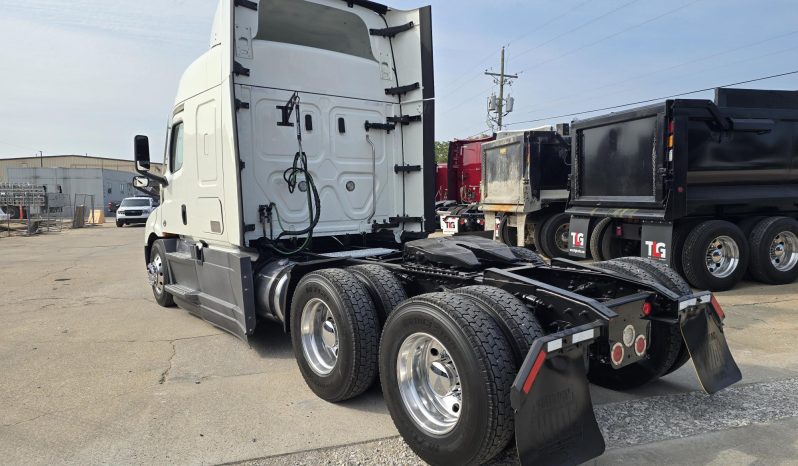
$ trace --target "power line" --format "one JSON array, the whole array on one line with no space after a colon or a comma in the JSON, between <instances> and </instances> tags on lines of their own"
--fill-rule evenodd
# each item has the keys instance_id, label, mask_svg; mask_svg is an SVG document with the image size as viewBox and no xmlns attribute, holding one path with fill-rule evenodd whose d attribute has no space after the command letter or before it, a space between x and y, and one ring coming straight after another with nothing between
<instances>
[{"instance_id":1,"label":"power line","mask_svg":"<svg viewBox=\"0 0 798 466\"><path fill-rule=\"evenodd\" d=\"M628 6L638 2L639 0L631 0L615 8L564 32L556 35L552 38L533 47L525 50L511 57L511 60L520 56L538 49L558 39L574 32L598 21ZM447 112L457 109L476 98L492 90L493 86L473 95L444 111ZM463 84L473 81L473 78ZM580 3L577 7L582 5L585 3ZM449 95L452 93L450 92L444 95ZM459 86L456 90L463 86Z\"/></svg>"},{"instance_id":2,"label":"power line","mask_svg":"<svg viewBox=\"0 0 798 466\"><path fill-rule=\"evenodd\" d=\"M452 88L452 86L465 76L469 75L471 73L494 56L494 51L479 61L472 67L462 73L447 85L450 89L442 96L445 97L452 94L481 75L477 74L472 75L469 79L457 86ZM573 11L593 1L594 0L586 0L566 10L559 15L546 21L542 24L532 28L530 28L530 32L523 34L508 42L506 46L518 41L529 36L534 32L538 32L542 29L567 16Z\"/></svg>"},{"instance_id":3,"label":"power line","mask_svg":"<svg viewBox=\"0 0 798 466\"><path fill-rule=\"evenodd\" d=\"M529 49L523 51L510 58L514 59L540 48L553 42L558 39L566 36L574 32L598 21L622 9L639 1L640 0L632 0L599 16L587 21L552 38Z\"/></svg>"},{"instance_id":4,"label":"power line","mask_svg":"<svg viewBox=\"0 0 798 466\"><path fill-rule=\"evenodd\" d=\"M571 113L552 116L531 120L527 120L505 124L505 126L510 126L544 121L548 121L560 118L576 116L596 112L617 109L647 103L655 102L677 97L709 91L719 88L724 88L786 76L791 75L798 74L798 70L747 80L734 83L716 86L685 92L649 99L641 100L624 104Z\"/></svg>"},{"instance_id":5,"label":"power line","mask_svg":"<svg viewBox=\"0 0 798 466\"><path fill-rule=\"evenodd\" d=\"M534 65L521 71L522 73L534 69L538 68L544 65L561 59L565 57L594 46L602 42L640 27L669 15L675 13L703 0L694 0L673 9L650 18L642 22L626 28L583 45L577 48L560 54L547 60L535 63Z\"/></svg>"},{"instance_id":6,"label":"power line","mask_svg":"<svg viewBox=\"0 0 798 466\"><path fill-rule=\"evenodd\" d=\"M567 97L543 102L539 104L544 106L550 104L580 100L576 98L587 94L591 94L596 91L613 87L622 84L638 80L642 78L679 68L684 66L714 58L749 48L796 34L798 30L772 37L742 46L714 53L684 62L662 68L657 69L618 81L614 81L598 87L581 90L579 93L571 94ZM749 61L755 60L792 50L795 48L791 48L767 54L748 58L706 69L700 71L707 71ZM539 107L535 110L520 112L524 114L534 113L545 107Z\"/></svg>"}]
</instances>

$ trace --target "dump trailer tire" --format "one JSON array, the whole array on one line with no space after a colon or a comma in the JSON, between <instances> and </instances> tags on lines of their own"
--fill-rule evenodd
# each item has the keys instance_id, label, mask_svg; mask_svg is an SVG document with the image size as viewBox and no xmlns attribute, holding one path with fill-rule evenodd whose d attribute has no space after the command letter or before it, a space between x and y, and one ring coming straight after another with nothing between
<instances>
[{"instance_id":1,"label":"dump trailer tire","mask_svg":"<svg viewBox=\"0 0 798 466\"><path fill-rule=\"evenodd\" d=\"M363 285L370 296L374 304L379 318L380 328L386 322L387 318L397 305L408 298L407 294L400 280L390 271L386 268L378 265L368 264L351 266L347 268Z\"/></svg>"},{"instance_id":2,"label":"dump trailer tire","mask_svg":"<svg viewBox=\"0 0 798 466\"><path fill-rule=\"evenodd\" d=\"M511 344L516 364L516 368L520 368L535 339L544 336L545 332L531 310L519 299L510 293L497 287L481 285L475 285L457 289L455 293L466 296L475 302L486 312L490 314L499 325L507 340Z\"/></svg>"},{"instance_id":3,"label":"dump trailer tire","mask_svg":"<svg viewBox=\"0 0 798 466\"><path fill-rule=\"evenodd\" d=\"M170 283L169 277L168 264L166 260L166 250L162 240L156 240L151 246L149 262L148 266L152 266L155 270L156 274L155 284L152 284L153 294L157 303L163 307L174 307L175 303L172 295L165 290L165 286Z\"/></svg>"},{"instance_id":4,"label":"dump trailer tire","mask_svg":"<svg viewBox=\"0 0 798 466\"><path fill-rule=\"evenodd\" d=\"M377 374L379 333L377 312L367 290L353 274L342 269L332 269L319 270L309 273L299 281L292 297L290 320L291 338L297 363L308 386L315 394L326 401L337 402L352 398L364 392L374 383Z\"/></svg>"},{"instance_id":5,"label":"dump trailer tire","mask_svg":"<svg viewBox=\"0 0 798 466\"><path fill-rule=\"evenodd\" d=\"M514 421L510 398L511 388L516 372L510 344L493 318L466 296L453 293L429 293L409 299L399 305L389 317L384 329L380 346L380 379L385 400L395 426L412 450L428 463L435 465L475 465L487 462L505 448L513 436ZM436 402L439 391L454 397L446 404ZM449 386L432 385L429 374L440 374L436 380L446 382ZM421 368L429 366L430 370L412 371L418 359ZM438 423L428 422L436 413L441 415ZM431 363L426 358L440 358Z\"/></svg>"},{"instance_id":6,"label":"dump trailer tire","mask_svg":"<svg viewBox=\"0 0 798 466\"><path fill-rule=\"evenodd\" d=\"M673 269L663 262L641 257L624 257L616 260L634 264L641 268L659 280L668 289L682 296L691 294L692 290L689 284L677 273ZM689 352L683 341L675 362L666 372L664 375L671 373L683 366L690 358Z\"/></svg>"},{"instance_id":7,"label":"dump trailer tire","mask_svg":"<svg viewBox=\"0 0 798 466\"><path fill-rule=\"evenodd\" d=\"M607 231L612 220L612 219L608 217L602 219L597 223L590 236L589 243L590 254L595 261L603 261L609 259L609 258L604 257L601 246L603 243L603 236Z\"/></svg>"},{"instance_id":8,"label":"dump trailer tire","mask_svg":"<svg viewBox=\"0 0 798 466\"><path fill-rule=\"evenodd\" d=\"M750 235L751 257L749 268L752 276L758 281L769 284L784 284L791 283L798 278L798 221L788 217L771 217L760 221L752 230Z\"/></svg>"},{"instance_id":9,"label":"dump trailer tire","mask_svg":"<svg viewBox=\"0 0 798 466\"><path fill-rule=\"evenodd\" d=\"M527 262L537 265L546 265L545 260L537 253L526 248L515 246L511 246L510 248L513 254L518 258Z\"/></svg>"},{"instance_id":10,"label":"dump trailer tire","mask_svg":"<svg viewBox=\"0 0 798 466\"><path fill-rule=\"evenodd\" d=\"M674 270L682 276L684 276L684 271L682 261L682 253L687 234L692 230L692 225L688 223L675 226L672 231L671 254L671 265Z\"/></svg>"},{"instance_id":11,"label":"dump trailer tire","mask_svg":"<svg viewBox=\"0 0 798 466\"><path fill-rule=\"evenodd\" d=\"M654 381L668 373L678 361L683 345L683 339L678 324L671 324L652 320L648 352L649 358L619 369L613 369L610 365L591 358L588 379L596 385L615 390L626 390L638 387ZM617 259L596 264L596 267L617 272L630 278L640 279L653 282L658 280L642 268L632 264Z\"/></svg>"},{"instance_id":12,"label":"dump trailer tire","mask_svg":"<svg viewBox=\"0 0 798 466\"><path fill-rule=\"evenodd\" d=\"M740 228L730 222L722 220L710 220L698 224L687 236L682 251L682 263L685 277L689 283L698 289L716 291L724 291L732 288L741 280L747 269L749 256L749 247L748 242ZM717 258L717 262L709 257Z\"/></svg>"},{"instance_id":13,"label":"dump trailer tire","mask_svg":"<svg viewBox=\"0 0 798 466\"><path fill-rule=\"evenodd\" d=\"M540 237L536 236L536 240L539 244L538 245L544 254L550 258L561 258L569 256L568 237L570 219L570 215L565 213L557 213L547 218L540 229ZM564 231L566 237L561 237Z\"/></svg>"}]
</instances>

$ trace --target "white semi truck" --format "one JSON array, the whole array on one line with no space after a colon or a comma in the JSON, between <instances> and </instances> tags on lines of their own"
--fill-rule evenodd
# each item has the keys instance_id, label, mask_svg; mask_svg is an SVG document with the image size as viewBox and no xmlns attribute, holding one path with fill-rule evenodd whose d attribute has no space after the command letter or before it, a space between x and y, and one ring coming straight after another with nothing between
<instances>
[{"instance_id":1,"label":"white semi truck","mask_svg":"<svg viewBox=\"0 0 798 466\"><path fill-rule=\"evenodd\" d=\"M626 389L654 381L692 359L703 387L711 394L741 379L722 332L723 311L709 292L694 293L664 265L638 258L585 265L561 259L546 263L533 253L479 237L426 238L436 226L434 207L434 96L430 7L402 12L365 0L220 0L208 49L184 74L170 115L164 175L151 174L148 137L135 137L136 186L160 188L161 204L148 218L143 246L146 266L155 299L161 306L177 305L244 340L261 324L280 325L290 334L301 373L313 393L333 403L355 397L380 380L388 409L401 436L420 457L433 464L480 464L506 447L514 435L522 464L575 464L600 455L605 446L592 409L587 380L613 389Z\"/></svg>"}]
</instances>

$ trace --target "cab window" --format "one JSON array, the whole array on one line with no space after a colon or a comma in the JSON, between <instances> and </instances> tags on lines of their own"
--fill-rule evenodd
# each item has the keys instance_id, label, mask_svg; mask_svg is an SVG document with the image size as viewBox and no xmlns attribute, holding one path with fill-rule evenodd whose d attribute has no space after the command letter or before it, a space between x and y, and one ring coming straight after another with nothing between
<instances>
[{"instance_id":1,"label":"cab window","mask_svg":"<svg viewBox=\"0 0 798 466\"><path fill-rule=\"evenodd\" d=\"M182 168L183 162L183 143L184 139L183 134L183 123L181 122L172 127L172 132L170 158L170 171L173 173L178 171Z\"/></svg>"},{"instance_id":2,"label":"cab window","mask_svg":"<svg viewBox=\"0 0 798 466\"><path fill-rule=\"evenodd\" d=\"M327 6L300 0L264 0L259 3L258 13L259 17L258 31L255 39L317 48L374 60L368 28L362 18L354 13Z\"/></svg>"}]
</instances>

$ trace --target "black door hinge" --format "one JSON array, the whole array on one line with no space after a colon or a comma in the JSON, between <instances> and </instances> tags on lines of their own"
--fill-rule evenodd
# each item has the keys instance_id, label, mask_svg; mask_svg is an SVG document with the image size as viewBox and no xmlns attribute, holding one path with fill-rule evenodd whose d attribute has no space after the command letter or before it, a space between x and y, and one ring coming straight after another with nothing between
<instances>
[{"instance_id":1,"label":"black door hinge","mask_svg":"<svg viewBox=\"0 0 798 466\"><path fill-rule=\"evenodd\" d=\"M411 91L416 90L420 88L420 84L418 82L408 85L385 89L385 95L403 95Z\"/></svg>"},{"instance_id":2,"label":"black door hinge","mask_svg":"<svg viewBox=\"0 0 798 466\"><path fill-rule=\"evenodd\" d=\"M235 0L234 3L235 6L239 6L250 9L254 11L258 11L258 7L257 3L249 0Z\"/></svg>"},{"instance_id":3,"label":"black door hinge","mask_svg":"<svg viewBox=\"0 0 798 466\"><path fill-rule=\"evenodd\" d=\"M256 230L256 225L254 224L249 224L245 225L245 231L248 232L252 232Z\"/></svg>"},{"instance_id":4,"label":"black door hinge","mask_svg":"<svg viewBox=\"0 0 798 466\"><path fill-rule=\"evenodd\" d=\"M235 106L236 110L246 109L250 109L250 105L248 102L244 102L238 99L235 99Z\"/></svg>"},{"instance_id":5,"label":"black door hinge","mask_svg":"<svg viewBox=\"0 0 798 466\"><path fill-rule=\"evenodd\" d=\"M395 173L403 173L418 172L422 170L422 167L419 165L400 165L396 164L394 168Z\"/></svg>"},{"instance_id":6,"label":"black door hinge","mask_svg":"<svg viewBox=\"0 0 798 466\"><path fill-rule=\"evenodd\" d=\"M391 38L395 36L399 33L412 29L414 27L414 23L411 21L403 25L388 27L380 29L369 29L370 34L374 36L387 37Z\"/></svg>"},{"instance_id":7,"label":"black door hinge","mask_svg":"<svg viewBox=\"0 0 798 466\"><path fill-rule=\"evenodd\" d=\"M234 62L233 71L235 75L251 76L250 75L250 70L239 63L235 61Z\"/></svg>"},{"instance_id":8,"label":"black door hinge","mask_svg":"<svg viewBox=\"0 0 798 466\"><path fill-rule=\"evenodd\" d=\"M244 161L239 159L239 169L242 170L246 167L246 165Z\"/></svg>"},{"instance_id":9,"label":"black door hinge","mask_svg":"<svg viewBox=\"0 0 798 466\"><path fill-rule=\"evenodd\" d=\"M404 125L408 125L412 122L417 122L422 120L422 115L403 115L399 116L387 117L387 121L391 123L398 123Z\"/></svg>"},{"instance_id":10,"label":"black door hinge","mask_svg":"<svg viewBox=\"0 0 798 466\"><path fill-rule=\"evenodd\" d=\"M388 133L395 129L395 124L391 123L372 123L367 120L364 125L366 131L369 131L371 129L384 130Z\"/></svg>"}]
</instances>

